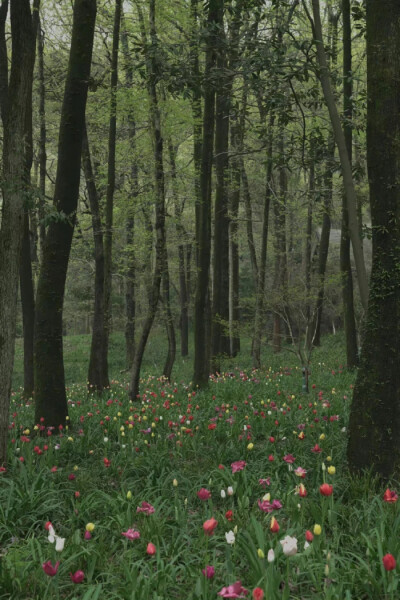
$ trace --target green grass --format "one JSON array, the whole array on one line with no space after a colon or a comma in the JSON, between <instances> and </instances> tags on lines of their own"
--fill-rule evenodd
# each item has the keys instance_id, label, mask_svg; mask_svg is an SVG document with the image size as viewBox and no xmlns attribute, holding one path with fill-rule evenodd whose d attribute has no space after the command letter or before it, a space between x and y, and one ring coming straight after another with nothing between
<instances>
[{"instance_id":1,"label":"green grass","mask_svg":"<svg viewBox=\"0 0 400 600\"><path fill-rule=\"evenodd\" d=\"M398 597L398 571L386 572L381 559L387 552L400 559L400 504L383 502L383 488L367 475L359 479L349 476L346 466L347 423L354 373L341 368L344 353L342 336L329 337L313 355L310 394L302 394L301 366L288 350L277 356L264 349L264 370L252 372L247 341L240 357L223 365L230 374L212 379L207 390L192 392L188 386L192 372L192 357L177 360L171 386L157 379L161 372L166 350L163 332L153 334L145 359L141 403L130 403L127 396L123 336L112 336L110 370L115 383L101 396L88 397L85 382L90 339L84 335L65 339L65 355L71 427L62 436L56 431L43 438L24 428L33 420L33 406L22 401L18 392L12 399L8 472L0 474L0 599L43 600L57 599L216 600L221 589L238 581L249 591L248 600L257 586L265 592L264 600L393 600ZM57 554L43 525L50 520L66 544L62 552ZM268 514L258 508L265 492L282 503L282 508ZM296 555L285 557L280 542L287 534L298 539ZM41 563L61 560L56 578L46 576ZM317 523L323 530L305 550L305 530L312 530ZM202 524L213 516L219 522L212 537L206 537ZM305 479L300 479L282 457L293 454L294 468L303 467L307 471ZM333 485L333 495L325 498L318 490L323 481ZM154 514L146 516L136 510L145 501L154 506ZM69 573L84 570L84 583L72 584ZM140 539L129 540L120 534L130 528L140 531ZM230 464L241 459L247 463L243 470L233 474ZM202 487L211 491L211 499L202 502L196 494ZM215 567L214 579L206 579L201 571L208 565ZM84 538L86 523L96 525L90 540ZM272 515L281 526L278 534L270 531ZM299 482L304 484L308 495L302 499L297 493ZM235 531L235 543L229 546L224 534ZM156 546L155 556L145 552L149 541ZM21 365L17 356L15 381L18 385ZM272 548L276 559L270 563L266 557ZM269 485L263 488L258 480L269 478ZM335 466L336 473L328 473L328 466ZM321 453L310 451L318 443Z\"/></svg>"}]
</instances>

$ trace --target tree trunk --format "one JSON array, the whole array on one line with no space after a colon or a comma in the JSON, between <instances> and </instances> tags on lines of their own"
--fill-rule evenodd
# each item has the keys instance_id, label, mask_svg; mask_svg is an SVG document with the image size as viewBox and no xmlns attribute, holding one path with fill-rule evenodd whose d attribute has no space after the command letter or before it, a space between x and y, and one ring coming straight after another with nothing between
<instances>
[{"instance_id":1,"label":"tree trunk","mask_svg":"<svg viewBox=\"0 0 400 600\"><path fill-rule=\"evenodd\" d=\"M43 33L41 27L40 20L39 22L37 40L39 92L39 121L40 125L39 142L39 190L40 194L38 210L39 224L39 234L40 262L43 258L43 251L46 232L45 221L45 205L46 183L46 165L47 161L46 148L46 124L45 101L45 87L44 64L44 46Z\"/></svg>"},{"instance_id":2,"label":"tree trunk","mask_svg":"<svg viewBox=\"0 0 400 600\"><path fill-rule=\"evenodd\" d=\"M63 218L50 223L45 240L41 270L37 290L35 328L35 374L36 396L35 419L37 424L42 416L46 426L57 427L65 422L68 412L65 385L62 336L63 330L62 313L66 276L75 222L79 191L82 145L88 84L90 73L96 11L96 0L75 0L70 55L63 104L61 114L57 169L54 196L55 205L59 214L64 214Z\"/></svg>"},{"instance_id":3,"label":"tree trunk","mask_svg":"<svg viewBox=\"0 0 400 600\"><path fill-rule=\"evenodd\" d=\"M200 223L201 193L201 185L200 181L201 177L202 151L202 101L201 80L199 62L199 41L198 18L198 0L191 0L190 5L191 26L190 39L190 57L192 84L191 89L192 93L191 97L193 122L193 146L194 180L195 212L196 239L196 244L200 233L196 230ZM196 265L198 265L198 249L196 245Z\"/></svg>"},{"instance_id":4,"label":"tree trunk","mask_svg":"<svg viewBox=\"0 0 400 600\"><path fill-rule=\"evenodd\" d=\"M134 244L135 234L135 221L136 201L138 194L138 168L136 156L136 125L134 113L131 107L128 113L128 126L129 144L132 158L131 167L131 202L128 211L128 216L126 222L126 291L125 295L126 307L126 323L125 327L126 359L127 368L130 369L133 362L135 351L135 336L136 302L135 296L136 286L136 264ZM126 31L124 29L121 36L121 42L125 63L124 68L126 75L126 88L133 91L133 67L129 52L128 39Z\"/></svg>"},{"instance_id":5,"label":"tree trunk","mask_svg":"<svg viewBox=\"0 0 400 600\"><path fill-rule=\"evenodd\" d=\"M104 388L109 386L107 374L103 369L104 327L104 256L103 234L98 194L92 164L87 129L85 124L83 137L82 150L82 161L91 212L94 243L95 273L94 292L94 303L91 345L88 374L88 390L91 391L95 390L101 392Z\"/></svg>"},{"instance_id":6,"label":"tree trunk","mask_svg":"<svg viewBox=\"0 0 400 600\"><path fill-rule=\"evenodd\" d=\"M146 62L148 82L148 90L150 102L150 119L153 135L156 201L155 212L155 230L156 234L155 261L151 286L148 313L144 323L139 342L136 348L132 369L129 395L132 400L136 400L139 393L139 386L140 370L147 341L156 315L160 294L160 288L166 249L165 222L165 189L163 159L163 141L156 83L157 83L156 54L158 43L155 22L155 0L150 0L150 10L149 14L151 45L150 51L146 53ZM147 48L147 43L142 12L138 4L138 8L143 44Z\"/></svg>"},{"instance_id":7,"label":"tree trunk","mask_svg":"<svg viewBox=\"0 0 400 600\"><path fill-rule=\"evenodd\" d=\"M198 260L195 305L195 312L194 341L195 349L193 382L195 386L203 387L208 384L210 366L208 341L209 335L208 330L210 321L207 315L209 303L209 281L211 246L211 180L213 149L215 102L215 85L212 80L215 73L217 40L222 22L223 12L223 0L210 0L208 6L207 29L207 41L204 80L203 136L200 184L200 192L201 200L197 216L198 220L196 228Z\"/></svg>"},{"instance_id":8,"label":"tree trunk","mask_svg":"<svg viewBox=\"0 0 400 600\"><path fill-rule=\"evenodd\" d=\"M177 187L177 180L175 156L175 151L173 147L171 139L168 139L168 150L170 162L172 189L173 191L176 231L178 242L178 261L179 283L180 317L181 343L181 354L183 357L188 355L188 334L189 330L188 323L188 304L187 287L185 265L185 245L186 233L182 224L182 216L183 206L179 199Z\"/></svg>"},{"instance_id":9,"label":"tree trunk","mask_svg":"<svg viewBox=\"0 0 400 600\"><path fill-rule=\"evenodd\" d=\"M400 3L396 0L370 0L367 4L367 156L373 242L371 284L360 363L351 406L347 455L351 470L357 472L370 468L384 479L398 478L400 470L400 298L400 150L399 146L400 130L400 98L398 81L400 72Z\"/></svg>"},{"instance_id":10,"label":"tree trunk","mask_svg":"<svg viewBox=\"0 0 400 600\"><path fill-rule=\"evenodd\" d=\"M285 159L284 148L284 136L281 132L279 142L280 165L279 168L279 197L275 199L274 204L275 247L275 261L274 288L278 291L279 297L279 305L277 305L274 316L273 339L273 349L275 353L281 352L282 342L281 326L282 314L286 319L288 318L287 301L287 264L286 241L286 208L287 176L286 167L284 163Z\"/></svg>"},{"instance_id":11,"label":"tree trunk","mask_svg":"<svg viewBox=\"0 0 400 600\"><path fill-rule=\"evenodd\" d=\"M263 216L261 245L259 267L257 282L256 305L252 346L253 364L254 368L261 368L261 347L264 319L264 304L265 284L267 260L267 248L269 225L269 213L273 182L273 158L272 154L273 150L274 126L274 116L272 112L269 121L267 160L266 186L265 190Z\"/></svg>"},{"instance_id":12,"label":"tree trunk","mask_svg":"<svg viewBox=\"0 0 400 600\"><path fill-rule=\"evenodd\" d=\"M317 57L320 69L320 77L325 101L327 105L338 150L342 171L344 187L346 196L349 220L349 232L352 244L357 273L361 303L366 311L368 300L368 280L365 265L361 240L359 233L359 228L357 216L357 202L352 173L351 165L347 151L345 139L331 84L330 75L323 43L322 28L320 14L319 0L312 0L314 19L314 35L317 52Z\"/></svg>"},{"instance_id":13,"label":"tree trunk","mask_svg":"<svg viewBox=\"0 0 400 600\"><path fill-rule=\"evenodd\" d=\"M347 364L348 368L353 368L358 365L357 338L355 319L353 289L353 281L350 254L350 240L348 228L348 214L345 193L342 197L342 218L340 248L340 264L342 288L343 309ZM342 0L343 40L343 92L344 132L350 163L352 160L352 96L353 92L352 73L351 19L350 0Z\"/></svg>"},{"instance_id":14,"label":"tree trunk","mask_svg":"<svg viewBox=\"0 0 400 600\"><path fill-rule=\"evenodd\" d=\"M231 160L230 165L231 169L230 192L230 216L229 239L229 325L230 347L230 356L235 357L240 350L240 346L239 323L240 319L239 298L239 243L238 239L239 229L238 220L239 212L241 175L240 162L238 154L241 149L241 124L239 120L240 115L237 115L231 126L231 146L235 155Z\"/></svg>"},{"instance_id":15,"label":"tree trunk","mask_svg":"<svg viewBox=\"0 0 400 600\"><path fill-rule=\"evenodd\" d=\"M104 249L104 333L102 353L102 363L101 367L104 373L104 380L108 382L108 359L109 337L111 329L112 317L112 304L111 300L112 282L112 256L113 226L113 215L115 184L116 125L117 121L117 97L118 71L118 59L122 0L115 0L115 7L113 31L113 38L111 62L110 103L109 135L108 140L108 160L107 183L105 214Z\"/></svg>"},{"instance_id":16,"label":"tree trunk","mask_svg":"<svg viewBox=\"0 0 400 600\"><path fill-rule=\"evenodd\" d=\"M176 354L176 340L173 319L170 303L170 287L169 278L168 259L167 250L165 246L164 255L162 279L163 295L163 303L168 343L168 350L163 372L163 376L169 381L170 381Z\"/></svg>"},{"instance_id":17,"label":"tree trunk","mask_svg":"<svg viewBox=\"0 0 400 600\"><path fill-rule=\"evenodd\" d=\"M2 188L3 202L0 235L0 415L0 465L7 461L8 423L16 328L18 280L23 233L24 211L24 196L26 192L26 168L24 147L25 121L27 102L32 87L34 35L29 0L13 0L11 7L12 60L9 87L7 84L7 70L3 71L4 63L0 65L1 93L1 113L3 121L3 177ZM3 26L6 18L8 3L3 1L1 9L0 48L1 61L7 60Z\"/></svg>"}]
</instances>

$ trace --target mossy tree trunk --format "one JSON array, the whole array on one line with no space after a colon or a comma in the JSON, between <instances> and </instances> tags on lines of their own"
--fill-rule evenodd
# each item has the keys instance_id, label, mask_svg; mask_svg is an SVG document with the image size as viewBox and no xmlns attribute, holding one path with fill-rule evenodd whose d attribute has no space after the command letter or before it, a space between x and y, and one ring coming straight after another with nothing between
<instances>
[{"instance_id":1,"label":"mossy tree trunk","mask_svg":"<svg viewBox=\"0 0 400 600\"><path fill-rule=\"evenodd\" d=\"M400 91L399 83L400 71L400 3L396 0L367 0L367 155L373 242L371 284L359 369L356 381L350 415L348 447L347 451L350 470L357 472L371 468L385 480L400 473L400 237Z\"/></svg>"},{"instance_id":2,"label":"mossy tree trunk","mask_svg":"<svg viewBox=\"0 0 400 600\"><path fill-rule=\"evenodd\" d=\"M1 99L1 114L3 122L3 170L2 193L3 198L0 235L0 415L0 464L5 463L7 458L8 423L16 328L17 301L18 281L23 233L24 211L24 197L26 193L26 171L25 152L26 110L32 84L34 35L29 0L13 0L10 11L11 17L12 54L10 80L8 85L7 55L4 37L0 35L1 70L0 75ZM8 1L3 1L0 14L1 30L4 35L4 26L8 8Z\"/></svg>"}]
</instances>

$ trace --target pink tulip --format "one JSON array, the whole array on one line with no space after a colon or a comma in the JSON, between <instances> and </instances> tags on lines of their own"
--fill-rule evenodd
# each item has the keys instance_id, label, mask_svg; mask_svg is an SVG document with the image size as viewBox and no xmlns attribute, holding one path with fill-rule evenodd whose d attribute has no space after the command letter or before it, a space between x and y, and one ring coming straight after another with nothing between
<instances>
[{"instance_id":1,"label":"pink tulip","mask_svg":"<svg viewBox=\"0 0 400 600\"><path fill-rule=\"evenodd\" d=\"M61 561L57 561L54 566L52 564L50 560L42 564L43 571L44 571L46 575L51 576L55 576L57 573L60 562Z\"/></svg>"},{"instance_id":2,"label":"pink tulip","mask_svg":"<svg viewBox=\"0 0 400 600\"><path fill-rule=\"evenodd\" d=\"M203 574L206 578L211 579L213 578L215 574L215 570L214 566L207 565L205 569L201 570Z\"/></svg>"},{"instance_id":3,"label":"pink tulip","mask_svg":"<svg viewBox=\"0 0 400 600\"><path fill-rule=\"evenodd\" d=\"M146 553L151 556L153 556L156 552L156 546L152 543L148 543L146 550Z\"/></svg>"},{"instance_id":4,"label":"pink tulip","mask_svg":"<svg viewBox=\"0 0 400 600\"><path fill-rule=\"evenodd\" d=\"M248 594L248 590L242 587L241 582L237 580L237 582L227 587L223 587L221 591L216 595L226 598L244 598Z\"/></svg>"},{"instance_id":5,"label":"pink tulip","mask_svg":"<svg viewBox=\"0 0 400 600\"><path fill-rule=\"evenodd\" d=\"M211 498L211 492L205 488L201 488L197 493L198 498L203 501L205 501Z\"/></svg>"},{"instance_id":6,"label":"pink tulip","mask_svg":"<svg viewBox=\"0 0 400 600\"><path fill-rule=\"evenodd\" d=\"M155 511L154 507L150 504L147 502L143 501L141 504L141 507L137 507L137 513L143 512L144 513L147 515L153 514Z\"/></svg>"},{"instance_id":7,"label":"pink tulip","mask_svg":"<svg viewBox=\"0 0 400 600\"><path fill-rule=\"evenodd\" d=\"M139 539L140 537L140 532L134 529L131 528L126 531L121 533L121 535L125 536L127 539L132 540Z\"/></svg>"},{"instance_id":8,"label":"pink tulip","mask_svg":"<svg viewBox=\"0 0 400 600\"><path fill-rule=\"evenodd\" d=\"M77 570L74 574L70 573L70 578L73 583L78 584L83 582L85 575L83 571L81 570Z\"/></svg>"}]
</instances>

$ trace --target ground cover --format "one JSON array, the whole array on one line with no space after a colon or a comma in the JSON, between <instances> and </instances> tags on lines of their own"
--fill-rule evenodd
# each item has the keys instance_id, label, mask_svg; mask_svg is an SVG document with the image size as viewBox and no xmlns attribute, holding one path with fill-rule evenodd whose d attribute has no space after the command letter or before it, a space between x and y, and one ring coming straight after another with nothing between
<instances>
[{"instance_id":1,"label":"ground cover","mask_svg":"<svg viewBox=\"0 0 400 600\"><path fill-rule=\"evenodd\" d=\"M23 401L18 390L12 396L9 468L0 474L0 537L1 551L0 598L37 599L61 598L154 600L232 598L299 599L318 598L332 600L397 598L398 576L394 561L400 557L399 524L400 515L394 481L388 489L370 478L354 479L347 474L345 461L346 425L354 375L341 366L342 347L339 338L332 338L313 357L310 394L302 393L301 368L290 354L264 357L265 370L256 372L231 363L224 374L211 380L207 391L191 390L188 378L179 377L179 367L170 385L153 375L143 379L139 401L130 404L123 376L101 397L87 395L85 383L68 386L70 420L69 429L47 430L45 421L33 426L33 406Z\"/></svg>"}]
</instances>

